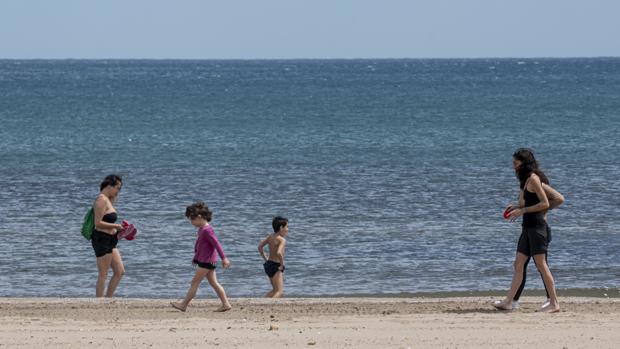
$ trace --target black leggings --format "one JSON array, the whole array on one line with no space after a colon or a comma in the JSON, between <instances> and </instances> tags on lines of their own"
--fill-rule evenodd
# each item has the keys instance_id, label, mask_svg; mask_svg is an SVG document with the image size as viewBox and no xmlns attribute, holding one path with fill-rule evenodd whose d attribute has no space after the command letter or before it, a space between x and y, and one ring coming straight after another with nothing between
<instances>
[{"instance_id":1,"label":"black leggings","mask_svg":"<svg viewBox=\"0 0 620 349\"><path fill-rule=\"evenodd\" d=\"M525 286L526 280L526 274L527 268L530 260L530 256L528 258L524 264L523 273L523 277L522 282L513 299L514 301L518 301L522 293ZM549 293L543 281L543 283L546 293L548 299L549 297ZM547 259L548 255L549 254L545 253L545 260L547 263ZM542 279L542 275L541 273L541 277Z\"/></svg>"}]
</instances>

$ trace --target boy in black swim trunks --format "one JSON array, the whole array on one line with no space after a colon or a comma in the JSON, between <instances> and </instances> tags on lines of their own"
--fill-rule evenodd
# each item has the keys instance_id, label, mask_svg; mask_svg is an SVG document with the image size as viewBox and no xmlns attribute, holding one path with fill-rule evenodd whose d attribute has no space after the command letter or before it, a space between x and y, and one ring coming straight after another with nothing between
<instances>
[{"instance_id":1,"label":"boy in black swim trunks","mask_svg":"<svg viewBox=\"0 0 620 349\"><path fill-rule=\"evenodd\" d=\"M258 246L259 253L264 260L265 260L264 267L265 272L270 279L272 286L272 290L266 294L266 298L280 298L283 294L283 273L285 269L284 262L285 246L286 242L285 238L288 233L288 219L278 216L273 219L272 224L274 233L269 235L261 241ZM266 258L264 251L265 244L269 246L269 258Z\"/></svg>"}]
</instances>

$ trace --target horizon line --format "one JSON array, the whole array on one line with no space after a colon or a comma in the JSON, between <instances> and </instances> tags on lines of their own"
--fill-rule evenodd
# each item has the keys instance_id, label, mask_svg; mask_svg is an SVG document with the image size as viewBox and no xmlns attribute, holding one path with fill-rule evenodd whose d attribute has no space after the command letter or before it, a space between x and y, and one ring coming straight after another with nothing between
<instances>
[{"instance_id":1,"label":"horizon line","mask_svg":"<svg viewBox=\"0 0 620 349\"><path fill-rule=\"evenodd\" d=\"M335 58L331 57L295 58L279 58L275 57L267 58L141 58L137 57L127 58L102 57L98 58L71 57L59 58L60 57L50 58L43 57L37 58L20 58L12 57L10 58L0 57L0 61L45 61L59 60L57 61L68 60L113 60L117 61L130 60L174 61L290 61L313 60L456 60L505 59L524 59L528 60L537 59L609 59L620 58L620 56L482 56L442 57L432 57L353 57L347 58L343 57Z\"/></svg>"}]
</instances>

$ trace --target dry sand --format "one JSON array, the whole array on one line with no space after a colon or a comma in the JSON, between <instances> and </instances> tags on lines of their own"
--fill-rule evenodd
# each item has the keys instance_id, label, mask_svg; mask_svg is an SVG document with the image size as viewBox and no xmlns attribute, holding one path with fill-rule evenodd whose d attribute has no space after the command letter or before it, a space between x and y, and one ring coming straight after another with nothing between
<instances>
[{"instance_id":1,"label":"dry sand","mask_svg":"<svg viewBox=\"0 0 620 349\"><path fill-rule=\"evenodd\" d=\"M212 313L219 303L214 300L195 300L185 314L169 307L169 300L118 299L114 300L82 299L22 299L0 298L0 348L204 348L505 348L620 348L620 299L582 298L562 298L562 313L548 314L537 312L541 298L524 298L520 310L513 312L498 312L490 306L492 299L485 297L463 298L325 298L307 299L291 298L276 300L254 299L232 299L233 310L225 313Z\"/></svg>"}]
</instances>

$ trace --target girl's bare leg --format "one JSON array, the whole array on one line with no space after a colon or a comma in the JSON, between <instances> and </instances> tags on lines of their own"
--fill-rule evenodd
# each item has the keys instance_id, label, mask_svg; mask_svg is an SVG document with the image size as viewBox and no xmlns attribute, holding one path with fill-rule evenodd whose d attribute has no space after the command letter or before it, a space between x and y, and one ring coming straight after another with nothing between
<instances>
[{"instance_id":1,"label":"girl's bare leg","mask_svg":"<svg viewBox=\"0 0 620 349\"><path fill-rule=\"evenodd\" d=\"M116 248L114 248L111 254L112 256L111 262L111 266L113 271L113 275L108 285L106 296L110 298L112 297L125 272L125 270L119 250Z\"/></svg>"},{"instance_id":2,"label":"girl's bare leg","mask_svg":"<svg viewBox=\"0 0 620 349\"><path fill-rule=\"evenodd\" d=\"M198 267L192 280L190 287L187 292L185 299L181 303L175 302L171 302L172 306L177 309L184 312L191 301L195 297L201 282L205 278L209 271L208 269Z\"/></svg>"},{"instance_id":3,"label":"girl's bare leg","mask_svg":"<svg viewBox=\"0 0 620 349\"><path fill-rule=\"evenodd\" d=\"M107 280L108 270L112 262L112 254L107 254L101 257L97 257L98 277L96 285L96 297L103 297L104 295L105 284Z\"/></svg>"},{"instance_id":4,"label":"girl's bare leg","mask_svg":"<svg viewBox=\"0 0 620 349\"><path fill-rule=\"evenodd\" d=\"M222 303L222 306L215 311L223 312L231 309L232 307L229 302L226 295L224 288L220 285L217 279L215 270L210 270L206 276L209 283L213 289L214 289Z\"/></svg>"},{"instance_id":5,"label":"girl's bare leg","mask_svg":"<svg viewBox=\"0 0 620 349\"><path fill-rule=\"evenodd\" d=\"M505 299L498 303L494 303L495 307L502 310L512 310L512 301L520 286L523 280L523 274L524 266L528 258L526 255L517 251L514 264L514 272L510 288Z\"/></svg>"},{"instance_id":6,"label":"girl's bare leg","mask_svg":"<svg viewBox=\"0 0 620 349\"><path fill-rule=\"evenodd\" d=\"M543 307L543 311L554 313L560 311L560 306L557 297L554 281L553 277L549 269L545 257L545 253L539 254L533 256L534 260L539 271L543 279L545 287L549 294L549 305Z\"/></svg>"}]
</instances>

